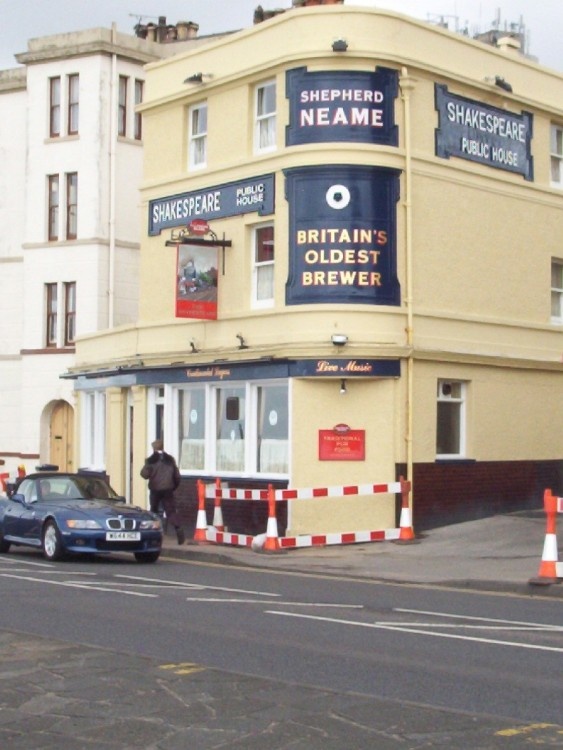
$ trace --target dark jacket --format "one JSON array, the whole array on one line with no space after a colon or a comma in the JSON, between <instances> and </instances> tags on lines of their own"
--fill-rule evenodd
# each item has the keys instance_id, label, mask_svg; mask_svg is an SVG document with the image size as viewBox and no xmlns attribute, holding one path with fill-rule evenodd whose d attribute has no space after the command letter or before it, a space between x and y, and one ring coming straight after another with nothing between
<instances>
[{"instance_id":1,"label":"dark jacket","mask_svg":"<svg viewBox=\"0 0 563 750\"><path fill-rule=\"evenodd\" d=\"M148 485L150 490L159 491L173 491L180 485L180 473L175 460L171 455L164 452L155 452L147 458L143 467L140 473L143 478L148 479Z\"/></svg>"}]
</instances>

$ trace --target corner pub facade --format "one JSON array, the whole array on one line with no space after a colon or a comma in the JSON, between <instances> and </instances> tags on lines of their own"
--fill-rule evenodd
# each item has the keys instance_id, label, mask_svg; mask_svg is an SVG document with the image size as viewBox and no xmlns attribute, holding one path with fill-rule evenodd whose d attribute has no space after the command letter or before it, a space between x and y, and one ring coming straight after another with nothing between
<instances>
[{"instance_id":1,"label":"corner pub facade","mask_svg":"<svg viewBox=\"0 0 563 750\"><path fill-rule=\"evenodd\" d=\"M148 489L138 473L155 437L177 458L183 477L177 496L184 519L196 525L198 479L232 488L307 488L386 483L403 476L411 480L414 531L542 504L543 489L563 490L563 77L520 54L512 37L495 47L393 12L345 5L295 2L293 8L186 53L147 66L143 115L144 163L139 322L78 340L75 366L62 376L75 381L78 455L98 457L89 468L107 471L113 485L131 501L145 503ZM400 498L383 494L278 502L279 536L397 527ZM235 500L222 504L227 530L252 535L266 530L267 503Z\"/></svg>"}]
</instances>

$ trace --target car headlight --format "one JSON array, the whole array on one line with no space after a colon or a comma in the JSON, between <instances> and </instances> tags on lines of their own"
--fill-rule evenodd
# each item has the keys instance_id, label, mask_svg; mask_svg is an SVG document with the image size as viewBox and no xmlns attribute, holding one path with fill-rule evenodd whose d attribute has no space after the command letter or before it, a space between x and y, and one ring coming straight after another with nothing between
<instances>
[{"instance_id":1,"label":"car headlight","mask_svg":"<svg viewBox=\"0 0 563 750\"><path fill-rule=\"evenodd\" d=\"M147 520L140 521L140 528L143 530L162 530L162 524L160 519L151 519Z\"/></svg>"},{"instance_id":2,"label":"car headlight","mask_svg":"<svg viewBox=\"0 0 563 750\"><path fill-rule=\"evenodd\" d=\"M69 519L65 522L68 528L82 530L89 529L87 530L101 529L102 527L99 523L94 520L88 519Z\"/></svg>"}]
</instances>

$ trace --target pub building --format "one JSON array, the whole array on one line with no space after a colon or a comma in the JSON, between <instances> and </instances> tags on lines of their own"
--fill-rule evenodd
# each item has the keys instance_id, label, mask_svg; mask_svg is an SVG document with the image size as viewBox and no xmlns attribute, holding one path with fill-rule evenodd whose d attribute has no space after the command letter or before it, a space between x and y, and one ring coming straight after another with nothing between
<instances>
[{"instance_id":1,"label":"pub building","mask_svg":"<svg viewBox=\"0 0 563 750\"><path fill-rule=\"evenodd\" d=\"M315 488L411 481L414 531L519 508L540 507L543 487L563 491L563 245L563 121L561 75L528 58L513 37L492 45L391 11L333 3L295 3L248 28L147 66L143 104L144 176L140 191L143 212L138 323L79 338L75 366L63 376L75 381L80 462L105 472L129 500L146 502L146 487L138 472L156 436L176 458L183 474L178 501L186 522L196 523L198 479L232 488ZM400 497L383 494L291 501L277 506L280 536L396 528ZM224 523L231 532L258 534L266 529L267 503L235 500L223 504Z\"/></svg>"}]
</instances>

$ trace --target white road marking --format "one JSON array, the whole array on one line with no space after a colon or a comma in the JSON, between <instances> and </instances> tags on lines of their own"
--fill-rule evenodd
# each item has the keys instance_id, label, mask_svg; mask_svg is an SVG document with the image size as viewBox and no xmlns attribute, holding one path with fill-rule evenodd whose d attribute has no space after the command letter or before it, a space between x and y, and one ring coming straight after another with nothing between
<instances>
[{"instance_id":1,"label":"white road marking","mask_svg":"<svg viewBox=\"0 0 563 750\"><path fill-rule=\"evenodd\" d=\"M362 622L331 618L313 615L302 614L273 610L269 610L264 613L274 615L313 620L337 624L376 629L423 635L434 637L445 638L476 642L491 645L498 645L519 648L563 653L563 647L554 647L483 638L479 638L470 636L448 633L441 633L404 627L392 626L378 622L374 623Z\"/></svg>"},{"instance_id":2,"label":"white road marking","mask_svg":"<svg viewBox=\"0 0 563 750\"><path fill-rule=\"evenodd\" d=\"M351 605L316 602L303 602L281 601L276 601L275 605L307 607L315 607L357 609L363 609L363 605ZM189 602L230 603L267 604L272 605L272 602L268 600L245 599L209 598L204 597L196 598L189 597L185 600Z\"/></svg>"},{"instance_id":3,"label":"white road marking","mask_svg":"<svg viewBox=\"0 0 563 750\"><path fill-rule=\"evenodd\" d=\"M13 578L19 580L24 580L28 581L73 588L78 588L91 591L98 591L116 593L133 596L152 598L158 598L158 594L153 594L112 589L101 586L93 586L88 583L81 583L57 581L52 581L42 578L36 578L29 576L21 576L8 573L0 573L0 577L9 578Z\"/></svg>"},{"instance_id":4,"label":"white road marking","mask_svg":"<svg viewBox=\"0 0 563 750\"><path fill-rule=\"evenodd\" d=\"M136 581L151 582L166 586L172 585L181 587L182 588L200 590L223 591L229 593L236 593L274 597L279 597L281 594L274 593L250 590L211 586L207 585L202 585L172 581L169 582L165 580L125 575L120 574L115 577Z\"/></svg>"},{"instance_id":5,"label":"white road marking","mask_svg":"<svg viewBox=\"0 0 563 750\"><path fill-rule=\"evenodd\" d=\"M430 615L436 617L477 621L497 623L512 625L519 625L538 628L560 630L560 626L551 625L542 623L535 623L524 621L518 621L466 615L458 615L433 611L420 610L401 608L394 608L393 611L411 614L417 614Z\"/></svg>"}]
</instances>

